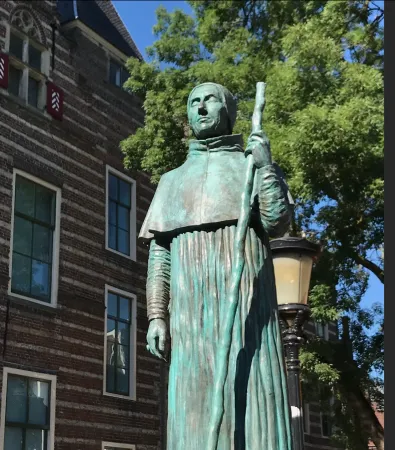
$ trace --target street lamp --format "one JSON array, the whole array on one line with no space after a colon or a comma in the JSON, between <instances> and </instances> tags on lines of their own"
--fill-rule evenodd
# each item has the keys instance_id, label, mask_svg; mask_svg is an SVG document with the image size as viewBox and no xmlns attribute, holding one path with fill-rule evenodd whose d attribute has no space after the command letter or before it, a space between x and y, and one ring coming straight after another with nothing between
<instances>
[{"instance_id":1,"label":"street lamp","mask_svg":"<svg viewBox=\"0 0 395 450\"><path fill-rule=\"evenodd\" d=\"M303 342L303 326L310 314L310 309L307 302L313 262L320 252L320 246L304 238L284 237L270 241L273 258L279 314L279 319L285 351L289 397L292 416L293 450L304 450L304 445L300 383L300 371L299 350Z\"/></svg>"}]
</instances>

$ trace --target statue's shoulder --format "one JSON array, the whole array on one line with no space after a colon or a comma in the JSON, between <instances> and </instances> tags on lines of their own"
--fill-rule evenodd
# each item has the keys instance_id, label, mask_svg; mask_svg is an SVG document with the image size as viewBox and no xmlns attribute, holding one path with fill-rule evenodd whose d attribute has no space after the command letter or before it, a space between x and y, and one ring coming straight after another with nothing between
<instances>
[{"instance_id":1,"label":"statue's shoulder","mask_svg":"<svg viewBox=\"0 0 395 450\"><path fill-rule=\"evenodd\" d=\"M161 176L158 187L160 185L166 185L173 182L175 180L182 175L185 171L185 163L182 164L182 165L165 173Z\"/></svg>"}]
</instances>

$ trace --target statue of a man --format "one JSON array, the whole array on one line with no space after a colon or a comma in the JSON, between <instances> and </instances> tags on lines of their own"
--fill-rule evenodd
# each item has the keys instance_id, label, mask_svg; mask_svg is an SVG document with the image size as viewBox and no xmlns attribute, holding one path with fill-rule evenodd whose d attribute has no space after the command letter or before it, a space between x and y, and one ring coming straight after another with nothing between
<instances>
[{"instance_id":1,"label":"statue of a man","mask_svg":"<svg viewBox=\"0 0 395 450\"><path fill-rule=\"evenodd\" d=\"M238 307L235 318L225 386L224 411L217 450L291 450L290 420L282 346L278 321L274 273L268 238L282 236L289 225L289 204L282 183L272 162L268 139L263 132L251 134L244 153L241 135L231 135L236 118L236 100L225 87L212 83L205 83L193 88L188 99L188 119L196 139L190 142L188 156L183 165L163 175L141 230L139 237L150 243L147 285L147 308L149 324L147 349L162 359L171 336L171 360L169 378L167 440L167 450L206 450L218 346L229 293L235 238L246 168L246 155L252 153L256 167L254 187L251 199L251 217L245 244L245 264L240 286Z\"/></svg>"}]
</instances>

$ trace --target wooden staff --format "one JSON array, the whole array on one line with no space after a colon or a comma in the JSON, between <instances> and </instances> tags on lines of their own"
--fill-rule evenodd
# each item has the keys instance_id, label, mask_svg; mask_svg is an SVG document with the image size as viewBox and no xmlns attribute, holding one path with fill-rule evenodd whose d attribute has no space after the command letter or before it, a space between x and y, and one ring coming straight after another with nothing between
<instances>
[{"instance_id":1,"label":"wooden staff","mask_svg":"<svg viewBox=\"0 0 395 450\"><path fill-rule=\"evenodd\" d=\"M224 389L228 371L230 347L231 347L233 325L239 301L239 292L241 279L245 263L245 243L251 212L251 208L250 201L254 182L255 166L252 153L247 156L247 165L245 181L241 202L241 211L237 226L234 248L235 261L231 275L231 281L229 297L222 333L222 337L218 347L213 399L209 430L208 443L207 450L217 450L221 425L222 423L224 411ZM252 120L252 132L257 132L261 130L262 116L265 103L265 83L259 81L257 85L255 105Z\"/></svg>"}]
</instances>

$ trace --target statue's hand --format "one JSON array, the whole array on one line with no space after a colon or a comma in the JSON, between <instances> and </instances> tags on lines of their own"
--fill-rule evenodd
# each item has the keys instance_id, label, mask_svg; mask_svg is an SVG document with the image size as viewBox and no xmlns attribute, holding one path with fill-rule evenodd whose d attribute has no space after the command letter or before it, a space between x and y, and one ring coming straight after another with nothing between
<instances>
[{"instance_id":1,"label":"statue's hand","mask_svg":"<svg viewBox=\"0 0 395 450\"><path fill-rule=\"evenodd\" d=\"M254 159L255 167L259 168L272 164L272 160L269 141L266 135L263 131L255 132L250 135L247 142L247 146L245 150L245 157L252 153Z\"/></svg>"},{"instance_id":2,"label":"statue's hand","mask_svg":"<svg viewBox=\"0 0 395 450\"><path fill-rule=\"evenodd\" d=\"M154 355L161 359L166 361L165 357L164 357L166 345L168 341L168 328L165 320L158 318L153 320L149 323L149 327L147 335L147 349Z\"/></svg>"}]
</instances>

